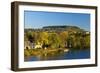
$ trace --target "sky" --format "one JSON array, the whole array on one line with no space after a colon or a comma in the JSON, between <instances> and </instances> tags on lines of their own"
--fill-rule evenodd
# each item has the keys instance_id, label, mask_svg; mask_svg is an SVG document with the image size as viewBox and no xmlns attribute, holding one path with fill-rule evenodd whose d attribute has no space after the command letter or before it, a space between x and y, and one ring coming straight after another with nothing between
<instances>
[{"instance_id":1,"label":"sky","mask_svg":"<svg viewBox=\"0 0 100 73\"><path fill-rule=\"evenodd\" d=\"M35 28L33 29L41 28L45 26L60 26L58 25L63 26L63 25L72 26L77 26L81 28L81 29L85 29L86 31L90 31L90 14L76 13L69 13L65 12L67 13L61 12L50 12L36 11L24 11L24 27L27 28Z\"/></svg>"}]
</instances>

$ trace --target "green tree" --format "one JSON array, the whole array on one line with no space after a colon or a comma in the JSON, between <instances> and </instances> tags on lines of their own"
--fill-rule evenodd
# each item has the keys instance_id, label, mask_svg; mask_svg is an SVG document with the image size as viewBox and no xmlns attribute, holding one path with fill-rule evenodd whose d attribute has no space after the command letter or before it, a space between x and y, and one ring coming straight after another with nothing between
<instances>
[{"instance_id":1,"label":"green tree","mask_svg":"<svg viewBox=\"0 0 100 73\"><path fill-rule=\"evenodd\" d=\"M48 38L49 42L48 42L51 46L51 48L59 48L60 42L61 44L61 39L60 39L58 34L56 33L50 33Z\"/></svg>"},{"instance_id":2,"label":"green tree","mask_svg":"<svg viewBox=\"0 0 100 73\"><path fill-rule=\"evenodd\" d=\"M64 48L67 47L67 43L68 33L67 31L62 31L64 32L60 32L59 35L61 43L60 42L60 47Z\"/></svg>"}]
</instances>

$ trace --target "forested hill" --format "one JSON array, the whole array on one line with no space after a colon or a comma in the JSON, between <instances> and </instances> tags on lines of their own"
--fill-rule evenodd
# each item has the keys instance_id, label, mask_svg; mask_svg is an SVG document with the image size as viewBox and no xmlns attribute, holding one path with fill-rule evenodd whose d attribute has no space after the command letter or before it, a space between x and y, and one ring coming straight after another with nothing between
<instances>
[{"instance_id":1,"label":"forested hill","mask_svg":"<svg viewBox=\"0 0 100 73\"><path fill-rule=\"evenodd\" d=\"M70 28L81 29L79 27L75 26L46 26L42 28L61 28L65 29L66 27L66 29Z\"/></svg>"},{"instance_id":2,"label":"forested hill","mask_svg":"<svg viewBox=\"0 0 100 73\"><path fill-rule=\"evenodd\" d=\"M46 26L42 28L45 29L49 29L60 30L58 29L63 30L69 30L80 31L84 31L84 30L76 26Z\"/></svg>"},{"instance_id":3,"label":"forested hill","mask_svg":"<svg viewBox=\"0 0 100 73\"><path fill-rule=\"evenodd\" d=\"M73 26L47 26L40 28L36 29L32 28L34 29L30 28L31 29L25 29L25 31L31 30L32 31L71 31L82 32L86 31L86 30L79 28L81 27Z\"/></svg>"}]
</instances>

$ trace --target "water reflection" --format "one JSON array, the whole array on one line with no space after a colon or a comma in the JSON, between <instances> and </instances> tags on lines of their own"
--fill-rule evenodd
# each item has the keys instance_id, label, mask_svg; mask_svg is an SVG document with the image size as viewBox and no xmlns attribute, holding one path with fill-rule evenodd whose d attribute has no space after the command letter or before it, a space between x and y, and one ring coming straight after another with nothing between
<instances>
[{"instance_id":1,"label":"water reflection","mask_svg":"<svg viewBox=\"0 0 100 73\"><path fill-rule=\"evenodd\" d=\"M35 56L31 56L25 57L25 59L23 60L28 61L39 61L52 60L58 60L71 59L83 59L90 58L90 50L89 49L87 50L78 50L74 51L76 50L73 51L73 50L66 52L60 51L62 52L57 52L47 53L43 53L39 55Z\"/></svg>"}]
</instances>

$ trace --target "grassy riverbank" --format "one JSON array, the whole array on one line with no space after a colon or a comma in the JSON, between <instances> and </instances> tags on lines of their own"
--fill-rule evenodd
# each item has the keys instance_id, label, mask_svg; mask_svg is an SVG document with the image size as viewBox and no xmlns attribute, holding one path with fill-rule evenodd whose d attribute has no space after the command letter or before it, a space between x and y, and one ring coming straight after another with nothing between
<instances>
[{"instance_id":1,"label":"grassy riverbank","mask_svg":"<svg viewBox=\"0 0 100 73\"><path fill-rule=\"evenodd\" d=\"M45 56L49 54L50 55L54 55L58 53L70 51L66 48L63 49L24 49L24 54L25 58L27 56L33 56L44 55Z\"/></svg>"}]
</instances>

